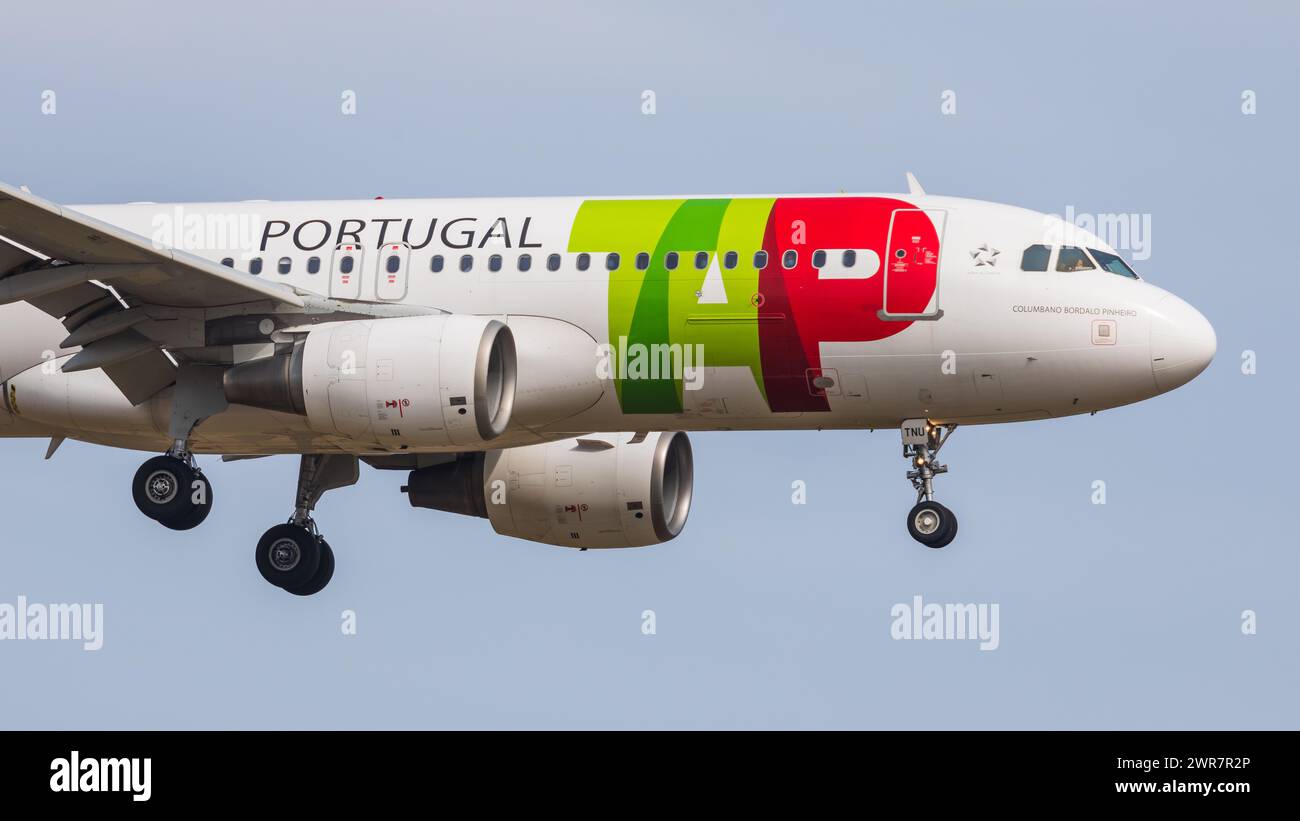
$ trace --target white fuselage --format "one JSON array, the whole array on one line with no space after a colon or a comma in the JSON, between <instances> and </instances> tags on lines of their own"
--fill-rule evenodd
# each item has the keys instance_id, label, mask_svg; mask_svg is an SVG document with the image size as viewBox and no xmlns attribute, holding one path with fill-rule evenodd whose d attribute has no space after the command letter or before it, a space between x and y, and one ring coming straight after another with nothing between
<instances>
[{"instance_id":1,"label":"white fuselage","mask_svg":"<svg viewBox=\"0 0 1300 821\"><path fill-rule=\"evenodd\" d=\"M1061 245L1115 253L1098 238L1035 212L975 201L930 196L820 195L816 197L672 200L496 199L82 206L75 210L246 272L260 260L260 277L341 302L385 303L504 318L538 317L568 323L575 332L550 348L546 334L520 336L520 377L591 372L591 404L564 418L507 433L491 445L501 447L596 431L887 428L914 417L961 424L1021 421L1096 411L1146 399L1185 383L1207 366L1216 345L1208 322L1185 302L1151 284L1098 267L1058 272ZM0 436L61 436L152 451L166 447L170 389L137 407L113 401L112 385L99 372L85 372L69 391L105 397L80 405L70 399L66 416L33 421L22 413L22 386L18 387L18 414L0 412ZM292 414L235 406L196 427L191 444L196 452L276 453L339 449ZM56 319L20 303L0 308L0 381L12 380L73 352L57 348L67 332ZM620 361L638 338L701 351L703 366L644 392ZM854 240L818 239L819 224L841 219L835 205L876 202L887 196L895 209L922 212L936 233L931 241L899 228L897 214L877 233L856 234L851 212L835 230ZM1047 271L1022 270L1022 255L1035 244L1048 247ZM923 273L931 255L934 283L918 291L903 280ZM770 249L767 274L754 270L754 253ZM796 265L781 273L781 256L794 248ZM681 203L702 203L699 226ZM664 271L660 259L675 251L678 267ZM619 253L619 269L607 271L606 254ZM637 270L640 251L652 259L648 271ZM855 266L842 266L845 249L854 249ZM548 270L548 257L559 254L559 270ZM704 268L693 265L700 251L709 255ZM579 270L579 254L590 254L587 269ZM232 351L230 362L257 351ZM830 260L813 268L817 250ZM806 202L814 217L797 218Z\"/></svg>"}]
</instances>

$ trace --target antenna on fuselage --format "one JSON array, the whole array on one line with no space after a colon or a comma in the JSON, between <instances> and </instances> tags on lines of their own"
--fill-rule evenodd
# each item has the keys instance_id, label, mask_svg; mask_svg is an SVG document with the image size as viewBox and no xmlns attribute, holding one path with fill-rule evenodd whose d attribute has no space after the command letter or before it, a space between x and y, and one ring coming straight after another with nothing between
<instances>
[{"instance_id":1,"label":"antenna on fuselage","mask_svg":"<svg viewBox=\"0 0 1300 821\"><path fill-rule=\"evenodd\" d=\"M908 185L908 190L909 194L919 196L924 196L925 192L916 177L910 172L906 172L906 177Z\"/></svg>"}]
</instances>

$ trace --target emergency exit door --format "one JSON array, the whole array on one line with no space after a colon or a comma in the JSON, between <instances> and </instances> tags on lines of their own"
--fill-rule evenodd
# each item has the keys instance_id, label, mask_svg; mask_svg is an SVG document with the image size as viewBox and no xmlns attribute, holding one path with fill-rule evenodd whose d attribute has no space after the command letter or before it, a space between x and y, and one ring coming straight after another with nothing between
<instances>
[{"instance_id":1,"label":"emergency exit door","mask_svg":"<svg viewBox=\"0 0 1300 821\"><path fill-rule=\"evenodd\" d=\"M376 298L383 301L396 301L404 299L407 294L407 279L409 256L409 247L404 243L388 243L381 248L376 261Z\"/></svg>"},{"instance_id":2,"label":"emergency exit door","mask_svg":"<svg viewBox=\"0 0 1300 821\"><path fill-rule=\"evenodd\" d=\"M940 305L940 261L946 214L942 209L897 209L891 217L886 257L884 261L884 289L883 308L878 314L881 319L900 321L937 320L943 315Z\"/></svg>"},{"instance_id":3,"label":"emergency exit door","mask_svg":"<svg viewBox=\"0 0 1300 821\"><path fill-rule=\"evenodd\" d=\"M336 247L331 264L329 293L331 298L347 300L361 300L364 254L363 247L358 243L342 243Z\"/></svg>"}]
</instances>

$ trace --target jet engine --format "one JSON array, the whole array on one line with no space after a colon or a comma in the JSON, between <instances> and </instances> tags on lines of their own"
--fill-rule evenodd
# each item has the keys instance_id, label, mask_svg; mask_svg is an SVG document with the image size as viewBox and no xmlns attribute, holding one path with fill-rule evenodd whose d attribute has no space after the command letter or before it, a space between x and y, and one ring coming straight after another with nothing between
<instances>
[{"instance_id":1,"label":"jet engine","mask_svg":"<svg viewBox=\"0 0 1300 821\"><path fill-rule=\"evenodd\" d=\"M582 548L614 548L656 545L675 538L684 527L692 501L693 481L692 451L687 435L679 431L647 434L602 434L501 450L459 454L453 461L412 471L404 490L413 506L488 518L496 533L553 545Z\"/></svg>"},{"instance_id":2,"label":"jet engine","mask_svg":"<svg viewBox=\"0 0 1300 821\"><path fill-rule=\"evenodd\" d=\"M287 350L275 356L249 361L226 370L223 386L228 402L304 415L311 429L388 449L479 445L502 434L510 422L516 386L516 350L510 329L498 320L467 314L386 318L325 324L310 330Z\"/></svg>"}]
</instances>

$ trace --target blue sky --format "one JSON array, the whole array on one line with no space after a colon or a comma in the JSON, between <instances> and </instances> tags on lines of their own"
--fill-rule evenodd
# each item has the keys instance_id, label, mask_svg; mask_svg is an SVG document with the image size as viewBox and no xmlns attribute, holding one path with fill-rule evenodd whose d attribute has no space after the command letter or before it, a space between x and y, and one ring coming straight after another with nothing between
<instances>
[{"instance_id":1,"label":"blue sky","mask_svg":"<svg viewBox=\"0 0 1300 821\"><path fill-rule=\"evenodd\" d=\"M1168 396L1086 418L959 430L944 452L953 472L939 480L940 498L961 516L959 539L942 552L917 547L903 529L912 496L895 432L695 434L697 499L684 535L656 549L580 553L500 538L482 521L410 508L398 489L405 475L364 470L361 485L327 495L317 518L339 557L336 578L321 596L299 600L265 584L251 560L258 535L291 512L296 458L203 464L215 484L216 510L201 529L177 535L138 515L128 485L143 455L69 443L47 464L42 441L0 441L0 600L103 602L105 646L95 653L65 642L0 642L0 726L11 728L551 727L1212 728L1300 727L1297 580L1290 414L1297 401L1291 313L1298 293L1285 250L1297 219L1295 6L1244 2L1214 12L1182 4L860 3L657 3L634 9L594 3L222 3L218 11L151 2L102 6L46 2L6 10L11 39L0 87L0 178L59 202L507 195L899 191L910 169L929 190L1057 212L1150 214L1152 254L1138 272L1196 305L1216 326L1220 354L1206 374ZM920 594L928 601L999 603L1001 639L994 653L967 642L892 641L889 608ZM357 93L357 116L339 114L344 90ZM807 505L790 504L793 481L807 482ZM1258 634L1241 634L1244 609L1257 612ZM641 634L643 610L656 611L657 635ZM344 609L357 613L357 635L340 632ZM1107 505L1091 504L1093 481L1106 481ZM645 89L656 92L656 115L640 114ZM57 114L41 114L43 91L56 92ZM939 112L944 91L956 92L956 115ZM1241 373L1245 350L1257 353L1258 373ZM1242 114L1243 91L1256 93L1257 114Z\"/></svg>"}]
</instances>

